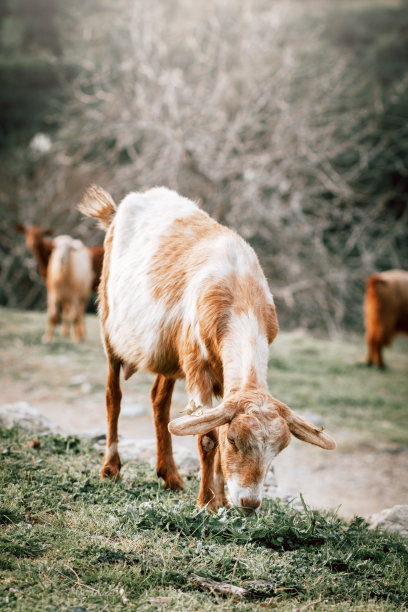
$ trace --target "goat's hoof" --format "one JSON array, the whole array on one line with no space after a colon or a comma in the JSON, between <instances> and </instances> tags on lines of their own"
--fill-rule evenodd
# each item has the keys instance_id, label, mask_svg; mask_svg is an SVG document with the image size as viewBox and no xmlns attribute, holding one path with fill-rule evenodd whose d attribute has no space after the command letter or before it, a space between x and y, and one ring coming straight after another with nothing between
<instances>
[{"instance_id":1,"label":"goat's hoof","mask_svg":"<svg viewBox=\"0 0 408 612\"><path fill-rule=\"evenodd\" d=\"M43 335L41 340L43 344L47 344L51 343L52 339L53 338L47 335Z\"/></svg>"},{"instance_id":2,"label":"goat's hoof","mask_svg":"<svg viewBox=\"0 0 408 612\"><path fill-rule=\"evenodd\" d=\"M168 478L165 478L164 488L166 489L170 489L176 491L183 491L184 489L184 483L183 479L180 475L176 475Z\"/></svg>"},{"instance_id":3,"label":"goat's hoof","mask_svg":"<svg viewBox=\"0 0 408 612\"><path fill-rule=\"evenodd\" d=\"M120 479L120 470L121 466L119 461L119 465L115 464L104 464L101 470L101 476L103 479L107 477L111 479L116 481Z\"/></svg>"},{"instance_id":4,"label":"goat's hoof","mask_svg":"<svg viewBox=\"0 0 408 612\"><path fill-rule=\"evenodd\" d=\"M218 510L217 505L217 503L214 497L209 500L199 499L198 500L198 505L201 509L205 507L208 512L216 514Z\"/></svg>"}]
</instances>

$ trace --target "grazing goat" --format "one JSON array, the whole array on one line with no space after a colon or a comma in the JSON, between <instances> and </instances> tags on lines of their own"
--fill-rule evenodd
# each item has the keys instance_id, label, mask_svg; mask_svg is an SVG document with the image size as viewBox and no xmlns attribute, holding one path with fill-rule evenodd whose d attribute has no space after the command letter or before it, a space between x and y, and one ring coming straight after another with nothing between
<instances>
[{"instance_id":1,"label":"grazing goat","mask_svg":"<svg viewBox=\"0 0 408 612\"><path fill-rule=\"evenodd\" d=\"M47 330L43 338L43 342L51 342L55 326L60 320L61 308L65 325L71 324L71 337L74 342L79 342L84 336L84 313L86 305L91 293L93 278L92 261L89 249L79 240L75 240L68 235L60 235L53 240L53 248L49 261L46 280L47 290L47 313L48 319ZM66 326L64 330L68 331Z\"/></svg>"},{"instance_id":2,"label":"grazing goat","mask_svg":"<svg viewBox=\"0 0 408 612\"><path fill-rule=\"evenodd\" d=\"M228 486L229 502L249 513L261 506L263 484L272 460L289 442L291 433L305 441L327 449L335 448L334 440L269 394L266 383L268 347L277 334L278 326L273 299L255 253L249 245L233 231L215 222L193 202L165 188L155 188L143 193L130 193L117 208L110 195L101 188L93 186L86 193L79 207L84 214L97 218L106 229L104 263L99 293L99 312L109 368L106 395L108 425L107 444L101 475L118 478L120 469L117 428L121 402L120 371L122 366L125 380L140 368L157 374L151 393L157 440L157 474L164 478L166 488L182 489L183 481L174 462L170 432L178 436L197 434L202 470L199 504L215 510L218 504L225 505L224 479ZM189 402L186 415L169 422L170 403L175 381L185 376ZM224 398L220 405L212 407L212 395Z\"/></svg>"},{"instance_id":3,"label":"grazing goat","mask_svg":"<svg viewBox=\"0 0 408 612\"><path fill-rule=\"evenodd\" d=\"M381 368L385 367L382 355L382 349L390 344L396 335L402 333L408 334L408 272L403 270L391 270L377 274L371 275L367 280L364 308L364 312L366 332L367 352L366 363L370 365L374 364Z\"/></svg>"},{"instance_id":4,"label":"grazing goat","mask_svg":"<svg viewBox=\"0 0 408 612\"><path fill-rule=\"evenodd\" d=\"M32 251L39 267L39 273L46 280L48 264L53 246L53 241L44 237L50 236L55 232L51 229L44 229L36 225L24 226L18 223L14 225L14 230L25 235L27 248ZM88 247L92 259L93 279L92 291L97 291L99 284L102 270L104 251L103 246Z\"/></svg>"}]
</instances>

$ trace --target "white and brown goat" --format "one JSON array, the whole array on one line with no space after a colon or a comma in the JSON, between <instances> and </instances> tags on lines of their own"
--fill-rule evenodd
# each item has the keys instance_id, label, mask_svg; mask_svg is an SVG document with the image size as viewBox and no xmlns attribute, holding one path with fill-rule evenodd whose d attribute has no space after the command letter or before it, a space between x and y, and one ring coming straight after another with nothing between
<instances>
[{"instance_id":1,"label":"white and brown goat","mask_svg":"<svg viewBox=\"0 0 408 612\"><path fill-rule=\"evenodd\" d=\"M118 451L117 426L121 402L120 371L123 367L125 380L140 368L157 374L151 393L157 437L157 473L164 479L166 488L180 489L184 485L173 458L170 432L178 436L197 434L202 470L199 503L212 509L227 502L224 492L224 480L228 486L228 501L250 513L261 505L264 480L272 460L289 442L291 433L300 439L326 449L335 448L333 439L299 416L269 394L266 383L268 347L277 334L278 326L273 299L255 253L251 247L234 232L214 221L193 202L165 188L155 188L143 193L132 193L125 197L118 208L109 194L95 185L86 192L79 209L86 215L97 218L106 229L104 262L99 294L99 311L109 368L106 396L108 424L107 446L101 475L117 478L121 467ZM188 414L169 422L170 403L175 381L184 376L189 399ZM218 407L212 407L212 396L223 397Z\"/></svg>"}]
</instances>

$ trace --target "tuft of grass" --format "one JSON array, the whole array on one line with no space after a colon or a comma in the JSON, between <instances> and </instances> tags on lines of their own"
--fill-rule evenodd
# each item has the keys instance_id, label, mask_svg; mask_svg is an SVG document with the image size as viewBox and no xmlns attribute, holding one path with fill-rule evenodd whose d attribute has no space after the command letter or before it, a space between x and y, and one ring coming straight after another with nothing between
<instances>
[{"instance_id":1,"label":"tuft of grass","mask_svg":"<svg viewBox=\"0 0 408 612\"><path fill-rule=\"evenodd\" d=\"M124 465L122 481L116 483L99 480L100 455L86 441L74 436L40 436L41 445L30 446L30 433L14 430L0 430L0 573L0 608L11 610L119 610L133 607L143 610L261 610L266 608L333 610L407 610L408 592L408 549L403 538L369 530L363 519L356 517L349 524L334 514L311 510L304 504L301 512L275 501L265 502L259 515L247 518L232 508L211 516L196 506L198 480L188 477L185 494L166 492L151 468L130 462ZM194 575L246 587L248 595L244 600L199 590ZM254 580L264 580L260 587Z\"/></svg>"}]
</instances>

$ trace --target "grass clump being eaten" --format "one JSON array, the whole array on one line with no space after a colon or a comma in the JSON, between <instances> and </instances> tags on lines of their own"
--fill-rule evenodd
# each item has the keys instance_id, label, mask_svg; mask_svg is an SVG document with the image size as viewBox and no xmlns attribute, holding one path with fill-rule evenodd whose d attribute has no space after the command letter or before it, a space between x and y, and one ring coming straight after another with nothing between
<instances>
[{"instance_id":1,"label":"grass clump being eaten","mask_svg":"<svg viewBox=\"0 0 408 612\"><path fill-rule=\"evenodd\" d=\"M346 610L406 610L408 598L408 553L405 541L398 537L368 530L365 520L356 517L350 524L332 514L304 509L300 512L278 502L265 501L258 516L245 517L232 508L211 516L196 506L197 479L187 478L186 492L181 495L166 491L152 469L139 464L125 464L121 482L99 481L100 455L85 441L73 436L42 436L33 445L30 434L13 429L0 431L0 575L0 609L19 610L117 610L133 606L139 609L220 610L260 610L266 607L291 610L305 606L315 609ZM244 587L246 596L223 595L214 591L201 591L196 576Z\"/></svg>"}]
</instances>

